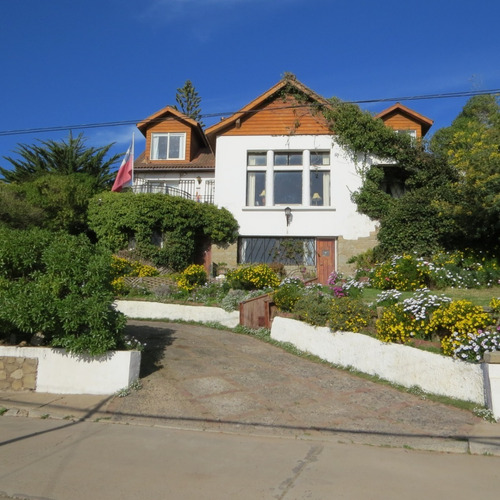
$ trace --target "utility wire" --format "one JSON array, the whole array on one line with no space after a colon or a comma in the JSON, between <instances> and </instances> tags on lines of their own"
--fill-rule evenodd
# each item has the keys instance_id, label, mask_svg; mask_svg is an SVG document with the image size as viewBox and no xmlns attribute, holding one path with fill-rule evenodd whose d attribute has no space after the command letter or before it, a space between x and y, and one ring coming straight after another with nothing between
<instances>
[{"instance_id":1,"label":"utility wire","mask_svg":"<svg viewBox=\"0 0 500 500\"><path fill-rule=\"evenodd\" d=\"M74 125L56 126L9 130L0 131L0 136L25 135L35 133L50 132L72 130L99 128L134 125L144 120L143 118L138 120L130 120L116 121ZM411 96L382 98L361 100L343 101L344 102L354 104L361 104L406 101L420 100L443 99L465 97L471 97L481 95L500 94L500 89L491 89L489 90L465 91L450 93L431 94ZM201 114L200 118L228 117L237 113L246 114L250 114L265 111L275 112L283 109L307 107L308 103L303 105L289 106L285 106L268 110L254 110L246 112L236 111ZM161 117L158 121L164 121Z\"/></svg>"}]
</instances>

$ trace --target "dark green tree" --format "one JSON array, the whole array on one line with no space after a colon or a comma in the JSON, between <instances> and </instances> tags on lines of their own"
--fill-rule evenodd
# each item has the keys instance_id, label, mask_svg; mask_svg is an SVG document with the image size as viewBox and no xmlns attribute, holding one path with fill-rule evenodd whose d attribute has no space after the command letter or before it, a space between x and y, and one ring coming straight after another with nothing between
<instances>
[{"instance_id":1,"label":"dark green tree","mask_svg":"<svg viewBox=\"0 0 500 500\"><path fill-rule=\"evenodd\" d=\"M454 198L450 188L457 179L456 171L443 159L430 153L422 142L412 142L410 138L401 134L397 134L380 120L375 120L370 113L362 111L358 106L333 99L331 109L324 111L339 144L349 152L356 163L363 182L362 187L351 195L359 211L380 222L380 230L378 236L379 244L376 254L383 257L395 253L415 251L424 254L456 243L460 232L449 216L439 208ZM398 174L400 180L404 181L404 190L397 199L387 191L389 176L394 173Z\"/></svg>"},{"instance_id":2,"label":"dark green tree","mask_svg":"<svg viewBox=\"0 0 500 500\"><path fill-rule=\"evenodd\" d=\"M198 122L203 127L204 125L201 119L201 110L200 106L201 100L191 81L187 80L183 87L177 89L176 99L177 105L173 107Z\"/></svg>"},{"instance_id":3,"label":"dark green tree","mask_svg":"<svg viewBox=\"0 0 500 500\"><path fill-rule=\"evenodd\" d=\"M37 226L42 226L45 219L45 215L42 209L35 206L25 199L25 195L17 185L11 185L0 182L0 226L4 226L17 229L24 229Z\"/></svg>"},{"instance_id":4,"label":"dark green tree","mask_svg":"<svg viewBox=\"0 0 500 500\"><path fill-rule=\"evenodd\" d=\"M11 168L0 167L0 173L6 183L19 183L31 181L40 176L47 174L69 175L79 173L88 175L93 179L95 192L108 188L113 182L115 175L111 170L122 155L118 154L106 159L112 144L98 148L85 146L85 139L81 133L76 138L70 133L67 141L42 141L37 145L19 145L15 152L19 158L3 157L11 164Z\"/></svg>"},{"instance_id":5,"label":"dark green tree","mask_svg":"<svg viewBox=\"0 0 500 500\"><path fill-rule=\"evenodd\" d=\"M453 197L440 205L440 212L454 219L457 227L461 230L461 238L469 246L479 248L498 246L500 239L500 105L498 97L491 95L480 95L472 98L468 101L461 112L449 127L437 131L431 142L431 147L435 154L455 170L457 177L456 181L452 186Z\"/></svg>"}]
</instances>

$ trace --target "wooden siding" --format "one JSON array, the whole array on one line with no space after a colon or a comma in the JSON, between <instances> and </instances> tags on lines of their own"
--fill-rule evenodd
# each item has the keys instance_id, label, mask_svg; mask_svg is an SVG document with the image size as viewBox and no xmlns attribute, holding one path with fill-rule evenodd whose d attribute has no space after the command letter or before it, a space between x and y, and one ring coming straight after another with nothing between
<instances>
[{"instance_id":1,"label":"wooden siding","mask_svg":"<svg viewBox=\"0 0 500 500\"><path fill-rule=\"evenodd\" d=\"M416 130L417 138L422 138L422 129L421 124L405 115L401 113L395 112L386 117L383 118L384 124L389 127L395 130Z\"/></svg>"},{"instance_id":2,"label":"wooden siding","mask_svg":"<svg viewBox=\"0 0 500 500\"><path fill-rule=\"evenodd\" d=\"M198 145L193 143L192 137L193 135L191 127L174 118L172 118L158 123L152 126L147 130L145 152L146 160L150 161L154 164L155 160L150 160L151 148L151 134L156 133L186 133L186 143L185 160L170 160L176 164L187 163L193 160L194 154L193 147L198 147ZM169 160L158 160L159 163L168 163Z\"/></svg>"},{"instance_id":3,"label":"wooden siding","mask_svg":"<svg viewBox=\"0 0 500 500\"><path fill-rule=\"evenodd\" d=\"M239 136L272 135L323 135L331 133L326 121L321 112L317 110L313 110L308 106L303 106L303 103L296 101L292 96L287 96L285 99L278 97L266 103L254 112L242 116L232 124L225 130L221 131L221 135Z\"/></svg>"}]
</instances>

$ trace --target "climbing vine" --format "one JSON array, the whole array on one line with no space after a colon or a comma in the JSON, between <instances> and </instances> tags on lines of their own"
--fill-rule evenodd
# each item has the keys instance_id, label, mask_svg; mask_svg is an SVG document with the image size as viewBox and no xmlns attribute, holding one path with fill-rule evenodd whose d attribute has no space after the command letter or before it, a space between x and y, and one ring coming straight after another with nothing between
<instances>
[{"instance_id":1,"label":"climbing vine","mask_svg":"<svg viewBox=\"0 0 500 500\"><path fill-rule=\"evenodd\" d=\"M220 243L233 243L237 237L238 225L230 211L207 204L198 203L178 197L166 196L162 194L134 194L130 192L117 193L107 192L95 196L89 203L89 226L96 234L99 241L113 251L125 249L131 246L131 241L140 255L151 260L158 265L170 267L175 270L185 269L195 258L201 254L207 242Z\"/></svg>"}]
</instances>

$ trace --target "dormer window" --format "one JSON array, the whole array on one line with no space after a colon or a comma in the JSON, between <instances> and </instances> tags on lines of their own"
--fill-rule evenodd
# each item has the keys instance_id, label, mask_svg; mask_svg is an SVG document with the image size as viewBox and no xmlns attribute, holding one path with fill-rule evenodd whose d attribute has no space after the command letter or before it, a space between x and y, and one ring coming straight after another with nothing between
<instances>
[{"instance_id":1,"label":"dormer window","mask_svg":"<svg viewBox=\"0 0 500 500\"><path fill-rule=\"evenodd\" d=\"M398 134L402 134L410 136L413 140L416 140L417 136L417 131L413 129L397 129L394 131Z\"/></svg>"},{"instance_id":2,"label":"dormer window","mask_svg":"<svg viewBox=\"0 0 500 500\"><path fill-rule=\"evenodd\" d=\"M154 133L151 137L151 160L185 160L185 149L186 133Z\"/></svg>"}]
</instances>

